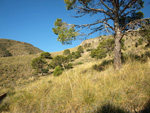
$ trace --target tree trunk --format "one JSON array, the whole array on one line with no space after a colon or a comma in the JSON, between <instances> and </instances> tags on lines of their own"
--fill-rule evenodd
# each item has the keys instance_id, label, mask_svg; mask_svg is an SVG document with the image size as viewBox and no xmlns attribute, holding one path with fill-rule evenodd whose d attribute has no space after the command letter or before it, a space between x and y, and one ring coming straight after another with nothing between
<instances>
[{"instance_id":1,"label":"tree trunk","mask_svg":"<svg viewBox=\"0 0 150 113\"><path fill-rule=\"evenodd\" d=\"M114 68L115 70L119 70L121 67L122 66L121 61L121 41L122 37L119 23L119 2L117 2L115 6L114 4L114 24L115 38L115 43L114 58Z\"/></svg>"},{"instance_id":2,"label":"tree trunk","mask_svg":"<svg viewBox=\"0 0 150 113\"><path fill-rule=\"evenodd\" d=\"M114 57L114 69L118 70L122 67L121 58L121 33L118 29L118 31L116 31L115 36L115 44Z\"/></svg>"}]
</instances>

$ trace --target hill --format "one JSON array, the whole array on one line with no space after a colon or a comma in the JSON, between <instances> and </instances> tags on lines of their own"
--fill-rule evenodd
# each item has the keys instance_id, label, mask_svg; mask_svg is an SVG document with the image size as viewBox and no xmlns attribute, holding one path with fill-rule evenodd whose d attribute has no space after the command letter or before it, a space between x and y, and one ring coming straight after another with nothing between
<instances>
[{"instance_id":1,"label":"hill","mask_svg":"<svg viewBox=\"0 0 150 113\"><path fill-rule=\"evenodd\" d=\"M124 37L125 42L125 48L122 53L126 54L125 61L121 70L117 71L113 69L112 61L113 55L109 55L105 58L101 59L94 59L90 57L90 53L92 52L87 49L93 49L97 47L100 42L112 36L103 36L83 41L80 46L84 46L84 53L82 53L80 58L71 62L73 65L73 69L65 69L60 76L54 76L50 73L44 76L40 76L33 73L34 71L31 66L32 59L38 57L39 54L19 56L6 57L0 58L0 95L7 92L7 96L0 103L0 112L27 113L27 112L48 113L88 113L132 113L137 112L144 113L147 109L149 112L150 94L150 87L149 83L150 79L150 48L145 48L144 44L135 47L138 37L127 38L128 36ZM51 53L52 57L63 54L63 51ZM78 47L72 48L69 50L72 52L76 51ZM145 56L148 55L149 57Z\"/></svg>"},{"instance_id":2,"label":"hill","mask_svg":"<svg viewBox=\"0 0 150 113\"><path fill-rule=\"evenodd\" d=\"M31 54L35 54L43 52L43 51L37 48L30 44L23 42L13 40L7 39L0 39L0 57L14 56L25 55Z\"/></svg>"}]
</instances>

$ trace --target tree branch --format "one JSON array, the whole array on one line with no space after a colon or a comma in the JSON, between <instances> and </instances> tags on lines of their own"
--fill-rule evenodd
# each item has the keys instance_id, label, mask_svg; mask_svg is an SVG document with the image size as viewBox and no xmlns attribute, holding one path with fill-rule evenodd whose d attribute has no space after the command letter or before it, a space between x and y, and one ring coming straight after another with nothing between
<instances>
[{"instance_id":1,"label":"tree branch","mask_svg":"<svg viewBox=\"0 0 150 113\"><path fill-rule=\"evenodd\" d=\"M136 0L131 0L121 12L119 16L121 16L121 15L126 9L130 7L136 2L138 1Z\"/></svg>"},{"instance_id":2,"label":"tree branch","mask_svg":"<svg viewBox=\"0 0 150 113\"><path fill-rule=\"evenodd\" d=\"M113 9L112 9L106 5L103 1L104 0L100 0L103 5L109 10L113 12Z\"/></svg>"},{"instance_id":3,"label":"tree branch","mask_svg":"<svg viewBox=\"0 0 150 113\"><path fill-rule=\"evenodd\" d=\"M134 28L140 26L138 25L146 24L143 22L147 22L145 21L150 20L150 18L145 18L147 19L140 19L134 20L125 25L121 30L121 31L126 30L124 29L128 26ZM130 29L126 32L131 31L131 29Z\"/></svg>"},{"instance_id":4,"label":"tree branch","mask_svg":"<svg viewBox=\"0 0 150 113\"><path fill-rule=\"evenodd\" d=\"M128 15L130 13L134 11L137 11L135 10L131 10L126 13L122 15L124 17ZM120 14L120 16L121 16L121 15Z\"/></svg>"},{"instance_id":5,"label":"tree branch","mask_svg":"<svg viewBox=\"0 0 150 113\"><path fill-rule=\"evenodd\" d=\"M87 24L79 25L75 25L75 27L80 28L81 27L82 28L89 27L89 28L94 25L102 23L102 24L106 24L110 29L114 30L114 26L113 28L110 24L109 25L107 21L111 18L105 18L103 21L99 20L98 19L95 23Z\"/></svg>"},{"instance_id":6,"label":"tree branch","mask_svg":"<svg viewBox=\"0 0 150 113\"><path fill-rule=\"evenodd\" d=\"M103 9L99 9L91 8L87 6L86 7L86 8L78 6L78 8L76 5L76 9L77 7L81 12L81 10L84 11L79 13L83 13L96 12L103 13L110 17L112 19L114 18L110 15L113 13L108 12L110 13L107 12Z\"/></svg>"},{"instance_id":7,"label":"tree branch","mask_svg":"<svg viewBox=\"0 0 150 113\"><path fill-rule=\"evenodd\" d=\"M120 3L119 7L120 7L124 4L125 0L121 0Z\"/></svg>"}]
</instances>

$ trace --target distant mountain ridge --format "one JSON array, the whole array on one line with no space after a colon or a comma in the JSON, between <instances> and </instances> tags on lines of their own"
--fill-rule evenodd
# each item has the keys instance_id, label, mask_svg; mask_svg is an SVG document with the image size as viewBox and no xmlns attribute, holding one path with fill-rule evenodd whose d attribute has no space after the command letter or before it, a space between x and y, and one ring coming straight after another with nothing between
<instances>
[{"instance_id":1,"label":"distant mountain ridge","mask_svg":"<svg viewBox=\"0 0 150 113\"><path fill-rule=\"evenodd\" d=\"M18 41L7 39L0 39L0 57L14 56L25 55L31 54L35 54L43 52L43 51L36 47L28 43Z\"/></svg>"}]
</instances>

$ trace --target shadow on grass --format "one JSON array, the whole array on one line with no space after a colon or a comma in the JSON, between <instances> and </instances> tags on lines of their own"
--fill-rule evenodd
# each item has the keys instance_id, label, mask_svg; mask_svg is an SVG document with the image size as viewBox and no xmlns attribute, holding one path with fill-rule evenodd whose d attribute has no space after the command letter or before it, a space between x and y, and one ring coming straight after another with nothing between
<instances>
[{"instance_id":1,"label":"shadow on grass","mask_svg":"<svg viewBox=\"0 0 150 113\"><path fill-rule=\"evenodd\" d=\"M8 109L8 105L9 107L8 103L4 103L6 102L2 103L2 101L6 98L7 94L8 93L3 93L5 94L1 94L0 97L0 113L4 111L7 111Z\"/></svg>"},{"instance_id":2,"label":"shadow on grass","mask_svg":"<svg viewBox=\"0 0 150 113\"><path fill-rule=\"evenodd\" d=\"M122 109L111 104L105 104L99 109L98 109L93 113L130 113Z\"/></svg>"},{"instance_id":3,"label":"shadow on grass","mask_svg":"<svg viewBox=\"0 0 150 113\"><path fill-rule=\"evenodd\" d=\"M150 51L145 51L145 53L140 55L134 54L135 53L126 54L122 54L122 57L121 58L123 63L125 63L130 59L132 61L141 61L139 62L143 63L147 62L148 58L150 58Z\"/></svg>"},{"instance_id":4,"label":"shadow on grass","mask_svg":"<svg viewBox=\"0 0 150 113\"><path fill-rule=\"evenodd\" d=\"M139 113L150 113L150 99L145 105L143 110L139 111Z\"/></svg>"},{"instance_id":5,"label":"shadow on grass","mask_svg":"<svg viewBox=\"0 0 150 113\"><path fill-rule=\"evenodd\" d=\"M106 66L113 64L113 60L104 60L101 64L97 65L98 64L93 65L92 69L93 68L95 70L100 72L101 71L106 70L104 69L108 67Z\"/></svg>"},{"instance_id":6,"label":"shadow on grass","mask_svg":"<svg viewBox=\"0 0 150 113\"><path fill-rule=\"evenodd\" d=\"M7 93L3 93L5 94L1 94L0 97L0 104L5 97L6 99Z\"/></svg>"}]
</instances>

